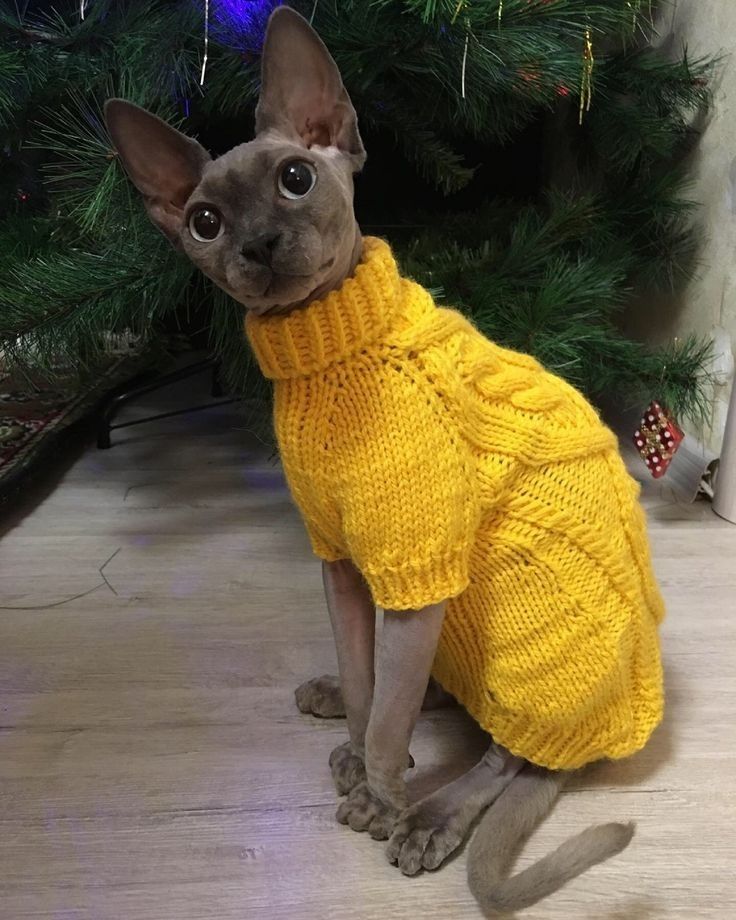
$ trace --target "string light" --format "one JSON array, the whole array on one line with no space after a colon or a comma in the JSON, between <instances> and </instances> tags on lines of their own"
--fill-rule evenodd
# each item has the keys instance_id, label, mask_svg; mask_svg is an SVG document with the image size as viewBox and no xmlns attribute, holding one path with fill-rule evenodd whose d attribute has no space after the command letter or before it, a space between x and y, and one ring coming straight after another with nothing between
<instances>
[{"instance_id":1,"label":"string light","mask_svg":"<svg viewBox=\"0 0 736 920\"><path fill-rule=\"evenodd\" d=\"M258 54L262 46L269 16L275 7L280 5L279 0L210 0L210 33L213 39L234 49L241 53ZM319 5L318 0L313 0L310 22L312 22Z\"/></svg>"},{"instance_id":2,"label":"string light","mask_svg":"<svg viewBox=\"0 0 736 920\"><path fill-rule=\"evenodd\" d=\"M204 85L205 76L208 59L209 39L210 11L210 0L205 0L205 22L204 45L204 52L200 80L200 86Z\"/></svg>"},{"instance_id":3,"label":"string light","mask_svg":"<svg viewBox=\"0 0 736 920\"><path fill-rule=\"evenodd\" d=\"M468 26L468 31L466 32L462 64L461 85L461 95L464 100L466 97L465 81L466 75L466 69L470 32Z\"/></svg>"}]
</instances>

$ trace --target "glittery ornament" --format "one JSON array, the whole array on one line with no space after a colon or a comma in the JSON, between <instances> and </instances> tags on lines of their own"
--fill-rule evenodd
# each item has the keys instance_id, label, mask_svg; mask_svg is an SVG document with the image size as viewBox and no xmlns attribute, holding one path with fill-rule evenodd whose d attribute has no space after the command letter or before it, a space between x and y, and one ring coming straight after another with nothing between
<instances>
[{"instance_id":1,"label":"glittery ornament","mask_svg":"<svg viewBox=\"0 0 736 920\"><path fill-rule=\"evenodd\" d=\"M684 434L675 421L672 415L654 400L644 412L640 426L634 434L633 443L655 479L663 477L666 473L676 452L684 439Z\"/></svg>"}]
</instances>

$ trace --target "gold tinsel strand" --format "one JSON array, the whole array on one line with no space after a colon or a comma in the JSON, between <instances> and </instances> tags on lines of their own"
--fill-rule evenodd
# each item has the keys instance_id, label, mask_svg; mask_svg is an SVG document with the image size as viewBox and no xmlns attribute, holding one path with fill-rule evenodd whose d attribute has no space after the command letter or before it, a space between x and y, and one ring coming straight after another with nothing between
<instances>
[{"instance_id":1,"label":"gold tinsel strand","mask_svg":"<svg viewBox=\"0 0 736 920\"><path fill-rule=\"evenodd\" d=\"M631 11L632 21L632 33L636 32L639 17L642 12L643 0L627 0L627 5ZM651 18L651 0L649 0L649 8L650 20Z\"/></svg>"},{"instance_id":2,"label":"gold tinsel strand","mask_svg":"<svg viewBox=\"0 0 736 920\"><path fill-rule=\"evenodd\" d=\"M626 4L631 13L631 22L632 32L636 30L637 19L641 9L642 0L626 0Z\"/></svg>"},{"instance_id":3,"label":"gold tinsel strand","mask_svg":"<svg viewBox=\"0 0 736 920\"><path fill-rule=\"evenodd\" d=\"M585 39L581 83L579 123L582 125L585 113L589 111L592 103L592 79L595 62L593 48L591 28L587 27L585 33Z\"/></svg>"},{"instance_id":4,"label":"gold tinsel strand","mask_svg":"<svg viewBox=\"0 0 736 920\"><path fill-rule=\"evenodd\" d=\"M626 5L630 11L632 19L632 33L636 31L638 18L641 14L644 0L626 0ZM647 16L650 24L653 24L653 15L652 0L647 0Z\"/></svg>"}]
</instances>

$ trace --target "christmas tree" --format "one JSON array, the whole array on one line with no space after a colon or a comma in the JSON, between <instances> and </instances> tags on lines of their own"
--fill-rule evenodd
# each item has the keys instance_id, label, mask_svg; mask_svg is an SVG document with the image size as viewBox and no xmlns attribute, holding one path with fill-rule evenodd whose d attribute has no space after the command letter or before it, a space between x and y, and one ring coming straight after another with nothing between
<instances>
[{"instance_id":1,"label":"christmas tree","mask_svg":"<svg viewBox=\"0 0 736 920\"><path fill-rule=\"evenodd\" d=\"M357 213L364 230L390 238L407 272L430 288L438 299L461 308L494 340L531 353L595 398L611 393L628 406L655 396L680 413L702 418L707 348L694 340L656 350L625 338L617 317L632 300L645 305L648 294L679 284L693 268L696 243L682 162L693 140L692 115L708 105L712 62L671 59L650 45L652 7L641 0L298 0L290 4L308 17L333 53L358 113L370 161L357 186ZM215 154L250 139L259 82L259 60L265 25L276 0L65 0L0 5L0 346L9 360L46 368L62 363L92 372L109 333L127 331L153 341L170 321L204 329L234 391L252 391L255 376L242 335L242 309L195 271L151 226L120 165L101 121L104 99L117 95L143 105L197 138Z\"/></svg>"}]
</instances>

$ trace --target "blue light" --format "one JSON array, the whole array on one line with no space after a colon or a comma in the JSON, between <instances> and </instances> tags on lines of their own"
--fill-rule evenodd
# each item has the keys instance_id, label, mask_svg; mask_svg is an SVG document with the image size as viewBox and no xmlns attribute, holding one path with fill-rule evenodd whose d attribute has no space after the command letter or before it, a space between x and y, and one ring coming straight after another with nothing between
<instances>
[{"instance_id":1,"label":"blue light","mask_svg":"<svg viewBox=\"0 0 736 920\"><path fill-rule=\"evenodd\" d=\"M268 18L273 9L280 4L281 0L211 0L212 28L213 36L221 43L245 52L260 51L263 41Z\"/></svg>"}]
</instances>

